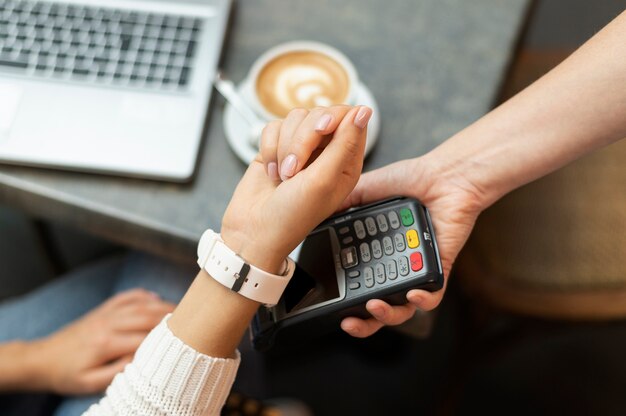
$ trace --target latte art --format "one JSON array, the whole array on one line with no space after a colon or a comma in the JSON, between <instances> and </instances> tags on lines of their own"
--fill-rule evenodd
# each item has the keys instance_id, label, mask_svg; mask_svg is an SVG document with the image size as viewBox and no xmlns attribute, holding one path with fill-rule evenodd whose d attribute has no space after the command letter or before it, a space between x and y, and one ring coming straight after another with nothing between
<instances>
[{"instance_id":1,"label":"latte art","mask_svg":"<svg viewBox=\"0 0 626 416\"><path fill-rule=\"evenodd\" d=\"M292 108L301 107L309 109L318 106L327 106L344 103L348 95L350 84L348 74L340 64L331 58L321 53L310 51L300 51L287 53L272 60L262 69L257 79L256 89L259 100L266 109L278 117L284 117Z\"/></svg>"}]
</instances>

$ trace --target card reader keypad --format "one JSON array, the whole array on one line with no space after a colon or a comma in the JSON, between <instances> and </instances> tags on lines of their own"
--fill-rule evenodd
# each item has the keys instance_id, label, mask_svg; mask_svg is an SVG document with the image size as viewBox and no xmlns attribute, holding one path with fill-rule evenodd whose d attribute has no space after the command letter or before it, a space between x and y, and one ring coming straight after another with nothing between
<instances>
[{"instance_id":1,"label":"card reader keypad","mask_svg":"<svg viewBox=\"0 0 626 416\"><path fill-rule=\"evenodd\" d=\"M366 238L366 233L364 225L362 221L358 220L354 222L354 230L357 237L357 238L362 239Z\"/></svg>"},{"instance_id":2,"label":"card reader keypad","mask_svg":"<svg viewBox=\"0 0 626 416\"><path fill-rule=\"evenodd\" d=\"M379 240L373 240L371 243L372 253L374 258L379 260L382 256L382 248L381 244Z\"/></svg>"},{"instance_id":3,"label":"card reader keypad","mask_svg":"<svg viewBox=\"0 0 626 416\"><path fill-rule=\"evenodd\" d=\"M367 231L367 233L371 236L375 236L377 233L377 227L375 222L373 218L368 216L365 220L365 224Z\"/></svg>"},{"instance_id":4,"label":"card reader keypad","mask_svg":"<svg viewBox=\"0 0 626 416\"><path fill-rule=\"evenodd\" d=\"M342 267L346 270L348 292L359 291L382 285L390 284L412 273L421 271L424 266L423 256L420 245L420 233L425 230L420 230L415 219L417 214L412 207L400 207L388 208L379 214L347 221L348 225L340 228L340 238L342 243L341 256Z\"/></svg>"},{"instance_id":5,"label":"card reader keypad","mask_svg":"<svg viewBox=\"0 0 626 416\"><path fill-rule=\"evenodd\" d=\"M388 260L386 263L386 267L387 275L388 279L393 280L397 278L398 274L397 269L397 265L395 260Z\"/></svg>"},{"instance_id":6,"label":"card reader keypad","mask_svg":"<svg viewBox=\"0 0 626 416\"><path fill-rule=\"evenodd\" d=\"M394 240L395 250L399 252L403 252L406 248L405 240L403 235L399 233L394 234Z\"/></svg>"},{"instance_id":7,"label":"card reader keypad","mask_svg":"<svg viewBox=\"0 0 626 416\"><path fill-rule=\"evenodd\" d=\"M364 281L365 287L370 288L374 286L374 272L372 268L367 266L364 270Z\"/></svg>"},{"instance_id":8,"label":"card reader keypad","mask_svg":"<svg viewBox=\"0 0 626 416\"><path fill-rule=\"evenodd\" d=\"M387 220L384 214L378 214L376 218L377 224L380 231L383 232L383 233L388 231L388 225Z\"/></svg>"},{"instance_id":9,"label":"card reader keypad","mask_svg":"<svg viewBox=\"0 0 626 416\"><path fill-rule=\"evenodd\" d=\"M409 270L408 259L403 256L398 259L398 261L399 271L401 276L406 276L409 274Z\"/></svg>"},{"instance_id":10,"label":"card reader keypad","mask_svg":"<svg viewBox=\"0 0 626 416\"><path fill-rule=\"evenodd\" d=\"M385 254L389 256L393 254L394 250L393 244L390 236L385 236L382 241Z\"/></svg>"},{"instance_id":11,"label":"card reader keypad","mask_svg":"<svg viewBox=\"0 0 626 416\"><path fill-rule=\"evenodd\" d=\"M397 229L400 227L400 223L399 218L396 212L394 211L392 211L388 213L389 222L391 226L392 227L390 228Z\"/></svg>"},{"instance_id":12,"label":"card reader keypad","mask_svg":"<svg viewBox=\"0 0 626 416\"><path fill-rule=\"evenodd\" d=\"M371 252L368 244L366 243L361 243L360 248L361 258L364 263L367 263L371 261Z\"/></svg>"},{"instance_id":13,"label":"card reader keypad","mask_svg":"<svg viewBox=\"0 0 626 416\"><path fill-rule=\"evenodd\" d=\"M341 250L341 257L342 265L344 269L348 269L357 265L358 261L357 255L355 247L349 247Z\"/></svg>"}]
</instances>

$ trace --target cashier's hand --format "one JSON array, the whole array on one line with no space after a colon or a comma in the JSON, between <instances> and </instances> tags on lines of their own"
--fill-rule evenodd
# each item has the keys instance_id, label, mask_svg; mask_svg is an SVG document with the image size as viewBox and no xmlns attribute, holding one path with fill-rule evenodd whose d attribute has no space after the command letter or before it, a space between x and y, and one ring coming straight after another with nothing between
<instances>
[{"instance_id":1,"label":"cashier's hand","mask_svg":"<svg viewBox=\"0 0 626 416\"><path fill-rule=\"evenodd\" d=\"M399 195L412 197L422 202L430 211L444 271L445 285L454 261L467 239L479 214L486 206L480 190L466 179L461 172L446 168L450 163L441 163L428 154L418 158L400 161L363 175L355 189L349 196L342 208L361 205ZM381 300L371 300L365 305L374 318L364 320L353 317L344 319L341 324L343 330L355 337L368 337L385 325L398 325L411 318L417 309L426 311L434 309L441 302L445 288L433 293L422 290L412 290L407 293L408 304L393 307Z\"/></svg>"},{"instance_id":2,"label":"cashier's hand","mask_svg":"<svg viewBox=\"0 0 626 416\"><path fill-rule=\"evenodd\" d=\"M299 109L291 111L284 120L271 122L263 131L260 154L251 164L236 189L223 218L221 234L225 243L249 263L269 272L277 273L283 264L284 260L312 229L337 210L355 186L361 173L366 139L367 124L373 111L366 107L336 106L332 108L308 110Z\"/></svg>"}]
</instances>

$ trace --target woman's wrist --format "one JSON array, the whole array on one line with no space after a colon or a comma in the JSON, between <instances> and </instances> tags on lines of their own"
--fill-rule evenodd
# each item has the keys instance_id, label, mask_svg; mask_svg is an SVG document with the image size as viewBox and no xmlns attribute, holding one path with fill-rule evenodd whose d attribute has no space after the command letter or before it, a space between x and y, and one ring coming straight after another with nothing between
<instances>
[{"instance_id":1,"label":"woman's wrist","mask_svg":"<svg viewBox=\"0 0 626 416\"><path fill-rule=\"evenodd\" d=\"M20 341L14 341L2 346L1 354L12 361L6 365L1 365L3 374L0 378L0 390L33 391L51 391L49 369L45 361L46 352L45 348L42 348L42 341L34 341L30 342Z\"/></svg>"},{"instance_id":2,"label":"woman's wrist","mask_svg":"<svg viewBox=\"0 0 626 416\"><path fill-rule=\"evenodd\" d=\"M221 236L225 244L242 258L249 264L269 273L278 274L282 271L287 254L283 254L281 249L272 247L270 243L261 244L257 236L255 236L251 239L250 234L222 227Z\"/></svg>"},{"instance_id":3,"label":"woman's wrist","mask_svg":"<svg viewBox=\"0 0 626 416\"><path fill-rule=\"evenodd\" d=\"M202 270L198 275L174 312L168 322L169 329L181 340L199 352L216 357L233 358L235 349L260 304L241 295L223 286Z\"/></svg>"},{"instance_id":4,"label":"woman's wrist","mask_svg":"<svg viewBox=\"0 0 626 416\"><path fill-rule=\"evenodd\" d=\"M30 383L34 383L32 389L44 391L56 391L55 386L54 365L50 362L55 359L51 350L51 338L47 337L34 341L25 343L25 373L30 379Z\"/></svg>"}]
</instances>

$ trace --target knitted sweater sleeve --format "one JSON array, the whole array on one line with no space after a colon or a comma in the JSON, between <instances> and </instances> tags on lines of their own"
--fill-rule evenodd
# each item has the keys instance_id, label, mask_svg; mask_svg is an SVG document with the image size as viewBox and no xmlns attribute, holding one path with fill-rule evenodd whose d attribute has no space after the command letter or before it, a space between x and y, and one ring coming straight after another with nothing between
<instances>
[{"instance_id":1,"label":"knitted sweater sleeve","mask_svg":"<svg viewBox=\"0 0 626 416\"><path fill-rule=\"evenodd\" d=\"M207 415L218 415L232 387L240 361L239 351L234 359L215 358L199 353L176 337L167 326L168 315L161 323L150 332L137 351L133 361L127 365L123 372L116 375L100 402L90 407L84 415L91 416L135 415L140 416L164 416L177 415L184 416Z\"/></svg>"}]
</instances>

